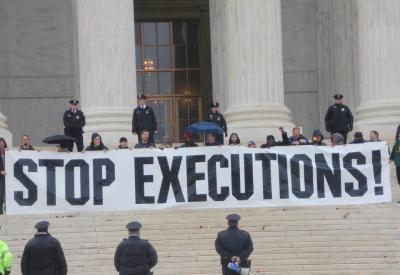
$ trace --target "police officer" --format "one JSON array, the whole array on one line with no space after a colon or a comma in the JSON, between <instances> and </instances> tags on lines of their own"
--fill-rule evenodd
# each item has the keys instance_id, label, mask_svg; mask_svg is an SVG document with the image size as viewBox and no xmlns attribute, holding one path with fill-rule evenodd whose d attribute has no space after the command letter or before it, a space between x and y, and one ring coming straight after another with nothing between
<instances>
[{"instance_id":1,"label":"police officer","mask_svg":"<svg viewBox=\"0 0 400 275\"><path fill-rule=\"evenodd\" d=\"M0 240L0 274L2 275L6 275L10 274L13 261L13 255L9 249L7 243L4 241Z\"/></svg>"},{"instance_id":2,"label":"police officer","mask_svg":"<svg viewBox=\"0 0 400 275\"><path fill-rule=\"evenodd\" d=\"M353 116L348 106L342 104L343 96L342 94L334 94L335 104L329 107L325 117L326 130L332 134L336 133L340 133L344 138L344 143L348 142L347 141L347 134L352 131L353 127Z\"/></svg>"},{"instance_id":3,"label":"police officer","mask_svg":"<svg viewBox=\"0 0 400 275\"><path fill-rule=\"evenodd\" d=\"M224 117L220 112L219 114L219 103L214 101L211 104L211 110L208 116L208 117L207 121L210 122L214 123L221 127L223 130L225 134L225 137L227 137L227 125L226 121ZM224 139L223 134L217 134L216 137L216 141L219 145L223 145L224 143Z\"/></svg>"},{"instance_id":4,"label":"police officer","mask_svg":"<svg viewBox=\"0 0 400 275\"><path fill-rule=\"evenodd\" d=\"M250 265L249 257L253 250L253 245L252 240L249 233L245 231L238 228L238 221L240 220L240 216L236 214L231 214L226 217L228 221L228 229L223 231L219 232L217 238L215 242L215 247L217 252L221 258L222 271L223 275L234 275L238 273L228 268L228 264L232 263L236 263L242 267L249 267Z\"/></svg>"},{"instance_id":5,"label":"police officer","mask_svg":"<svg viewBox=\"0 0 400 275\"><path fill-rule=\"evenodd\" d=\"M85 117L82 111L78 109L79 100L75 99L69 100L69 109L64 112L63 118L64 126L65 126L64 130L64 134L71 137L75 138L76 142L77 149L80 153L84 149L83 140L83 128L86 124ZM67 149L72 153L74 142L68 142Z\"/></svg>"},{"instance_id":6,"label":"police officer","mask_svg":"<svg viewBox=\"0 0 400 275\"><path fill-rule=\"evenodd\" d=\"M140 238L140 229L142 226L139 222L135 221L127 224L126 228L127 228L129 233L129 237L121 242L118 246L116 250L114 260L114 264L116 269L120 275L146 275L151 274L150 269L154 267L157 263L158 259L157 254L155 250L151 244L147 241Z\"/></svg>"},{"instance_id":7,"label":"police officer","mask_svg":"<svg viewBox=\"0 0 400 275\"><path fill-rule=\"evenodd\" d=\"M150 135L149 140L152 143L154 143L154 133L157 133L157 120L154 112L152 108L146 104L146 97L142 94L137 95L138 102L138 106L134 109L133 113L132 124L132 133L138 135L138 143L141 143L141 133L144 129L148 130Z\"/></svg>"},{"instance_id":8,"label":"police officer","mask_svg":"<svg viewBox=\"0 0 400 275\"><path fill-rule=\"evenodd\" d=\"M67 265L63 250L59 241L51 236L48 232L49 221L40 221L35 226L37 232L34 237L26 245L24 249L21 261L21 271L23 275L67 275Z\"/></svg>"}]
</instances>

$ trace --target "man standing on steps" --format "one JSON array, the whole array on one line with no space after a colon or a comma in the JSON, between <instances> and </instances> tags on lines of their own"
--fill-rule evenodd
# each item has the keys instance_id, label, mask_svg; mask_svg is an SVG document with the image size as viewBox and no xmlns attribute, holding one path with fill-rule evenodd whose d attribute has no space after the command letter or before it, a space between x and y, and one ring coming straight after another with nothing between
<instances>
[{"instance_id":1,"label":"man standing on steps","mask_svg":"<svg viewBox=\"0 0 400 275\"><path fill-rule=\"evenodd\" d=\"M344 143L347 143L347 137L348 133L352 131L353 127L353 116L349 107L342 104L343 96L342 94L334 94L335 104L329 107L325 117L325 122L326 130L331 133L332 136L335 133L340 133L344 138Z\"/></svg>"},{"instance_id":2,"label":"man standing on steps","mask_svg":"<svg viewBox=\"0 0 400 275\"><path fill-rule=\"evenodd\" d=\"M71 137L75 138L76 141L77 151L80 152L84 149L83 138L83 128L86 124L85 117L82 111L78 109L79 100L75 99L69 100L69 109L64 112L63 118L63 122L65 127L64 130L64 134ZM67 146L68 149L71 153L73 150L74 142L69 142Z\"/></svg>"},{"instance_id":3,"label":"man standing on steps","mask_svg":"<svg viewBox=\"0 0 400 275\"><path fill-rule=\"evenodd\" d=\"M41 221L35 225L37 232L33 238L26 245L24 249L21 261L21 271L23 275L67 275L67 263L61 246L59 241L51 236L48 232L49 221Z\"/></svg>"},{"instance_id":4,"label":"man standing on steps","mask_svg":"<svg viewBox=\"0 0 400 275\"><path fill-rule=\"evenodd\" d=\"M238 273L233 267L238 266L246 268L250 267L250 262L249 257L253 250L253 245L252 240L249 233L245 231L238 228L238 221L240 220L240 216L236 214L231 214L226 217L228 221L228 226L229 226L226 230L219 232L217 238L215 242L215 246L217 253L221 256L222 274L225 275L237 275Z\"/></svg>"},{"instance_id":5,"label":"man standing on steps","mask_svg":"<svg viewBox=\"0 0 400 275\"><path fill-rule=\"evenodd\" d=\"M121 242L118 246L115 253L114 260L114 264L116 269L119 273L119 275L146 275L151 274L150 269L154 267L157 263L158 259L157 253L151 244L146 240L140 239L140 228L143 226L138 222L134 221L127 224L126 228L127 228L129 233L129 237Z\"/></svg>"},{"instance_id":6,"label":"man standing on steps","mask_svg":"<svg viewBox=\"0 0 400 275\"><path fill-rule=\"evenodd\" d=\"M146 102L146 96L142 94L137 95L138 105L133 111L132 124L132 133L138 135L138 143L141 143L141 131L147 129L150 135L149 140L152 143L154 143L154 134L157 133L158 128L156 116L154 111Z\"/></svg>"},{"instance_id":7,"label":"man standing on steps","mask_svg":"<svg viewBox=\"0 0 400 275\"><path fill-rule=\"evenodd\" d=\"M225 135L226 138L227 136L227 125L226 121L224 117L219 111L219 103L214 101L211 104L211 110L208 116L207 122L211 122L216 124L221 127ZM216 135L216 141L219 145L223 145L224 143L224 138L222 133Z\"/></svg>"}]
</instances>

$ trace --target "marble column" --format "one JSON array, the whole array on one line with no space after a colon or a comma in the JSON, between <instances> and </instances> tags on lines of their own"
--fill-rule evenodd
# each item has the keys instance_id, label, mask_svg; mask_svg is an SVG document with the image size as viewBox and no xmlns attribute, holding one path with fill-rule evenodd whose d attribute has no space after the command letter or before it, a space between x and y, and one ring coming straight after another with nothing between
<instances>
[{"instance_id":1,"label":"marble column","mask_svg":"<svg viewBox=\"0 0 400 275\"><path fill-rule=\"evenodd\" d=\"M6 141L9 147L12 146L12 135L8 128L7 121L6 117L0 112L0 137L4 138Z\"/></svg>"},{"instance_id":2,"label":"marble column","mask_svg":"<svg viewBox=\"0 0 400 275\"><path fill-rule=\"evenodd\" d=\"M279 139L278 127L283 126L289 130L293 126L289 110L284 104L282 45L281 14L281 0L210 0L210 9L213 87L214 99L220 102L222 111L227 119L229 132L237 132L243 141L254 140L260 142L265 140L266 135L273 134Z\"/></svg>"},{"instance_id":3,"label":"marble column","mask_svg":"<svg viewBox=\"0 0 400 275\"><path fill-rule=\"evenodd\" d=\"M356 4L358 16L358 29L359 36L358 40L359 78L360 105L356 111L356 129L363 131L365 135L371 130L375 130L379 131L383 139L393 140L397 126L400 122L400 39L400 1L396 0L357 0Z\"/></svg>"},{"instance_id":4,"label":"marble column","mask_svg":"<svg viewBox=\"0 0 400 275\"><path fill-rule=\"evenodd\" d=\"M94 131L101 134L106 145L117 144L120 136L126 136L132 142L131 126L132 110L136 103L136 79L135 56L134 25L134 8L132 0L75 0L77 23L77 44L79 63L79 79L81 106L86 116L87 124L85 128L85 145L90 140L90 136Z\"/></svg>"}]
</instances>

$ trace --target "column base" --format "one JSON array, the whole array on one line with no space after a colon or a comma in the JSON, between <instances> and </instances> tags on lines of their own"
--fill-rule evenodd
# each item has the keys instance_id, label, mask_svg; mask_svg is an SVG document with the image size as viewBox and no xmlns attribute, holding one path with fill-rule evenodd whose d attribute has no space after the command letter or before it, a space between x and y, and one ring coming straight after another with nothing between
<instances>
[{"instance_id":1,"label":"column base","mask_svg":"<svg viewBox=\"0 0 400 275\"><path fill-rule=\"evenodd\" d=\"M247 145L248 141L252 140L256 142L258 146L266 141L266 135L274 135L276 140L281 140L281 135L278 128L283 126L290 136L290 134L294 125L292 122L290 111L287 107L281 104L271 104L267 105L258 105L260 106L246 105L232 106L224 113L228 126L228 134L234 132L238 133L239 136L243 145Z\"/></svg>"},{"instance_id":2,"label":"column base","mask_svg":"<svg viewBox=\"0 0 400 275\"><path fill-rule=\"evenodd\" d=\"M370 130L375 130L379 132L381 140L386 140L391 144L394 140L395 134L398 126L400 122L400 101L384 101L380 102L374 102L370 104L364 104L357 108L356 112L355 131L360 131L364 133L364 138L368 139Z\"/></svg>"},{"instance_id":3,"label":"column base","mask_svg":"<svg viewBox=\"0 0 400 275\"><path fill-rule=\"evenodd\" d=\"M120 137L125 136L128 140L131 148L137 141L137 137L134 138L131 131L132 123L132 110L124 108L118 109L112 108L114 109L100 109L87 111L85 112L86 120L86 125L84 128L84 145L87 146L90 144L91 138L92 133L99 133L102 137L103 143L110 149L118 147Z\"/></svg>"},{"instance_id":4,"label":"column base","mask_svg":"<svg viewBox=\"0 0 400 275\"><path fill-rule=\"evenodd\" d=\"M0 112L0 137L4 138L6 140L8 147L11 147L12 145L12 133L8 130L8 126L6 122L7 120L5 116Z\"/></svg>"}]
</instances>

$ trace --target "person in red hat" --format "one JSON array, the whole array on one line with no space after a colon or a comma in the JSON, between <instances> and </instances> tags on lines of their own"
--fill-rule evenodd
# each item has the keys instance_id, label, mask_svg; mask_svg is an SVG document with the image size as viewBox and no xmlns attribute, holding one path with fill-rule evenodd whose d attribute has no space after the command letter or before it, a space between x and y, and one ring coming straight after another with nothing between
<instances>
[{"instance_id":1,"label":"person in red hat","mask_svg":"<svg viewBox=\"0 0 400 275\"><path fill-rule=\"evenodd\" d=\"M138 102L138 106L134 109L133 113L132 124L132 133L137 135L139 145L142 141L141 134L143 130L148 130L150 135L149 140L150 143L154 143L154 135L158 129L156 116L153 109L146 103L146 96L142 94L137 95Z\"/></svg>"}]
</instances>

